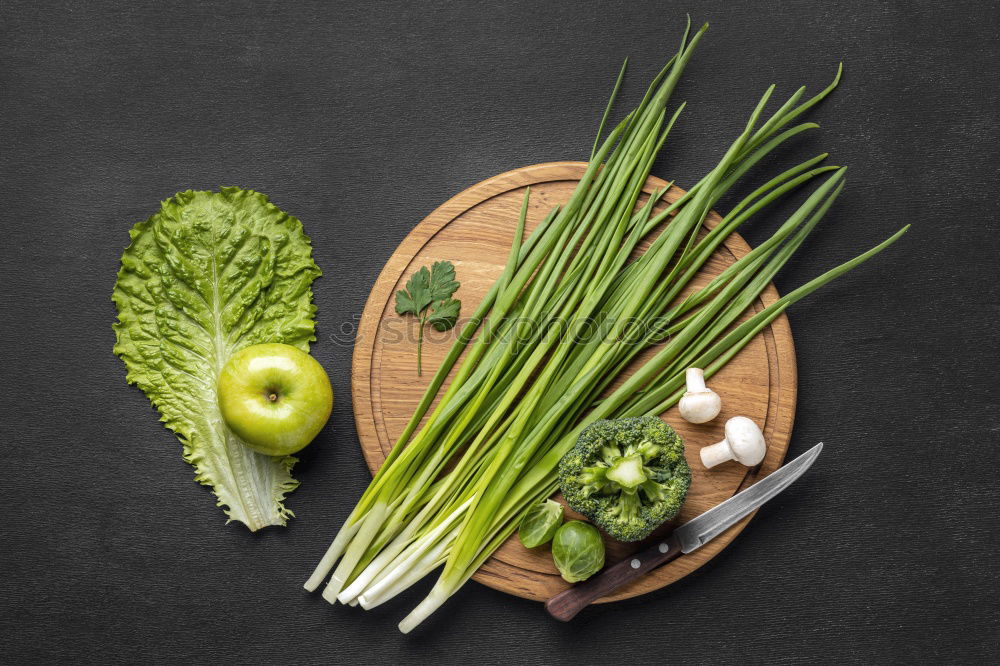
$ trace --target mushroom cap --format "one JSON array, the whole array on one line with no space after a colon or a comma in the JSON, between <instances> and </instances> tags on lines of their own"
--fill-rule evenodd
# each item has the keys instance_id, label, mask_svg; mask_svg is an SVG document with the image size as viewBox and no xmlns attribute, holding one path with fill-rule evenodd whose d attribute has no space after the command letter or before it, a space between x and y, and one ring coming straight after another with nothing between
<instances>
[{"instance_id":1,"label":"mushroom cap","mask_svg":"<svg viewBox=\"0 0 1000 666\"><path fill-rule=\"evenodd\" d=\"M748 466L753 466L762 462L766 452L766 443L762 431L752 419L744 416L737 416L728 420L725 426L725 435L735 459L742 464Z\"/></svg>"},{"instance_id":2,"label":"mushroom cap","mask_svg":"<svg viewBox=\"0 0 1000 666\"><path fill-rule=\"evenodd\" d=\"M694 392L686 392L682 397L678 405L679 412L684 419L691 423L699 424L711 421L720 413L722 404L720 396L712 390Z\"/></svg>"}]
</instances>

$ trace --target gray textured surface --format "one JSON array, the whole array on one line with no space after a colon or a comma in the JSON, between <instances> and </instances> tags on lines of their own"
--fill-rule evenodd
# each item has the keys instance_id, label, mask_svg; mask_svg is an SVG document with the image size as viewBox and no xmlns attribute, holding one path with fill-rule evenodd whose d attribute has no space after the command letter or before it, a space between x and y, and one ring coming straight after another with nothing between
<instances>
[{"instance_id":1,"label":"gray textured surface","mask_svg":"<svg viewBox=\"0 0 1000 666\"><path fill-rule=\"evenodd\" d=\"M0 328L0 494L4 510L0 540L0 661L245 663L436 662L526 663L759 662L982 662L1000 650L997 463L998 241L998 8L996 3L621 3L169 3L4 2L0 2ZM367 481L348 404L350 348L333 342L352 323L383 263L417 220L462 188L504 170L542 161L585 158L609 87L623 56L634 63L624 94L630 101L672 50L685 12L713 24L677 93L691 103L653 172L688 186L712 164L769 82L785 95L803 82L818 90L845 60L843 86L811 116L824 127L780 151L778 162L789 165L823 150L850 167L848 186L827 221L777 281L784 292L912 222L915 228L893 250L790 310L799 361L800 397L791 455L823 439L828 447L810 475L764 508L743 535L710 564L678 584L644 598L588 610L567 626L548 621L540 606L470 584L415 635L401 637L393 627L418 594L368 613L327 605L299 587ZM304 222L325 275L315 286L320 340L314 353L330 372L338 398L332 422L296 469L303 485L288 501L299 517L288 529L253 535L224 521L138 390L125 386L123 366L113 354L111 287L129 227L177 190L221 185L256 187ZM756 243L776 224L778 210L746 231Z\"/></svg>"}]
</instances>

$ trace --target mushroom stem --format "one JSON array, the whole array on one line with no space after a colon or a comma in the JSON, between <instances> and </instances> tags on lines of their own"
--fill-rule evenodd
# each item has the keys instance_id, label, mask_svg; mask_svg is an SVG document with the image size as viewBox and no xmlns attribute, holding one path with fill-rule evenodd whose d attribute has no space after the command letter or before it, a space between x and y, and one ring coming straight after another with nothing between
<instances>
[{"instance_id":1,"label":"mushroom stem","mask_svg":"<svg viewBox=\"0 0 1000 666\"><path fill-rule=\"evenodd\" d=\"M710 421L716 417L721 410L721 398L713 391L705 386L704 369L692 367L686 370L686 391L679 402L678 407L681 416L689 422L698 424Z\"/></svg>"},{"instance_id":2,"label":"mushroom stem","mask_svg":"<svg viewBox=\"0 0 1000 666\"><path fill-rule=\"evenodd\" d=\"M766 442L759 426L751 419L745 416L736 416L727 421L725 428L725 439L717 443L703 448L700 452L701 459L707 469L732 459L746 466L754 466L762 462L766 453Z\"/></svg>"},{"instance_id":3,"label":"mushroom stem","mask_svg":"<svg viewBox=\"0 0 1000 666\"><path fill-rule=\"evenodd\" d=\"M704 370L700 368L688 368L686 371L686 388L687 392L695 393L706 391L706 386L704 378Z\"/></svg>"},{"instance_id":4,"label":"mushroom stem","mask_svg":"<svg viewBox=\"0 0 1000 666\"><path fill-rule=\"evenodd\" d=\"M703 464L706 468L710 468L730 460L734 458L732 450L727 439L723 439L722 441L702 448L700 453Z\"/></svg>"}]
</instances>

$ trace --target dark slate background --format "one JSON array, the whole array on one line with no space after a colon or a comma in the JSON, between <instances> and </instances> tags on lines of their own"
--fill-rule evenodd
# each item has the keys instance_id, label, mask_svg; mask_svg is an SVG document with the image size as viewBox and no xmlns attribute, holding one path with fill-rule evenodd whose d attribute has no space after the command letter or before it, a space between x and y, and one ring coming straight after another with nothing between
<instances>
[{"instance_id":1,"label":"dark slate background","mask_svg":"<svg viewBox=\"0 0 1000 666\"><path fill-rule=\"evenodd\" d=\"M997 454L998 250L998 7L996 2L692 2L144 3L0 2L0 285L3 343L0 347L0 660L9 663L434 663L848 662L983 662L1000 651ZM809 476L763 509L741 537L712 562L680 583L640 599L590 609L568 626L551 621L536 604L470 584L413 636L399 635L394 626L426 587L372 613L327 605L300 586L367 481L349 405L350 328L386 258L415 223L455 192L499 172L542 161L585 158L611 83L624 56L633 58L624 98L631 101L674 49L686 12L713 23L675 96L690 103L653 173L689 186L716 161L768 83L785 96L803 83L818 91L845 61L843 85L810 117L824 126L780 150L771 170L826 150L849 168L849 185L824 224L776 281L783 292L873 245L907 222L915 226L894 248L790 311L798 355L800 392L791 455L823 439L828 448ZM299 516L289 527L251 535L239 525L228 525L139 390L125 385L123 365L113 354L111 290L128 229L176 191L224 184L260 189L304 222L325 276L314 286L320 335L313 351L331 375L338 398L332 420L295 471L303 485L288 501ZM779 209L745 229L750 242L760 242L778 222Z\"/></svg>"}]
</instances>

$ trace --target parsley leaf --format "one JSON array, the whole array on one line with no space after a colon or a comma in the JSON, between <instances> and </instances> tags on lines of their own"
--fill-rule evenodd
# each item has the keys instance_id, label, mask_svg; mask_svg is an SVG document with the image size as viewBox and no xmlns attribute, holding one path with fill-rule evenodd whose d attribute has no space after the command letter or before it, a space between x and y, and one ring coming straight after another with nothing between
<instances>
[{"instance_id":1,"label":"parsley leaf","mask_svg":"<svg viewBox=\"0 0 1000 666\"><path fill-rule=\"evenodd\" d=\"M422 267L409 279L404 290L397 290L395 308L398 315L413 314L418 320L419 325L418 334L417 364L418 375L422 375L422 347L424 326L429 323L437 330L443 332L452 328L457 321L461 305L459 300L451 298L460 285L457 280L453 264L448 261L437 261L430 268Z\"/></svg>"},{"instance_id":2,"label":"parsley leaf","mask_svg":"<svg viewBox=\"0 0 1000 666\"><path fill-rule=\"evenodd\" d=\"M432 302L430 287L430 273L426 267L422 267L408 281L405 290L396 291L396 312L401 315L412 314L419 317L421 312Z\"/></svg>"},{"instance_id":3,"label":"parsley leaf","mask_svg":"<svg viewBox=\"0 0 1000 666\"><path fill-rule=\"evenodd\" d=\"M456 279L455 269L452 263L448 261L438 261L433 264L430 272L429 287L432 301L437 301L450 298L460 286ZM426 267L420 270L426 271Z\"/></svg>"},{"instance_id":4,"label":"parsley leaf","mask_svg":"<svg viewBox=\"0 0 1000 666\"><path fill-rule=\"evenodd\" d=\"M452 328L456 322L460 311L461 303L458 299L449 298L438 302L433 306L427 319L427 323L429 323L437 330L443 332Z\"/></svg>"}]
</instances>

